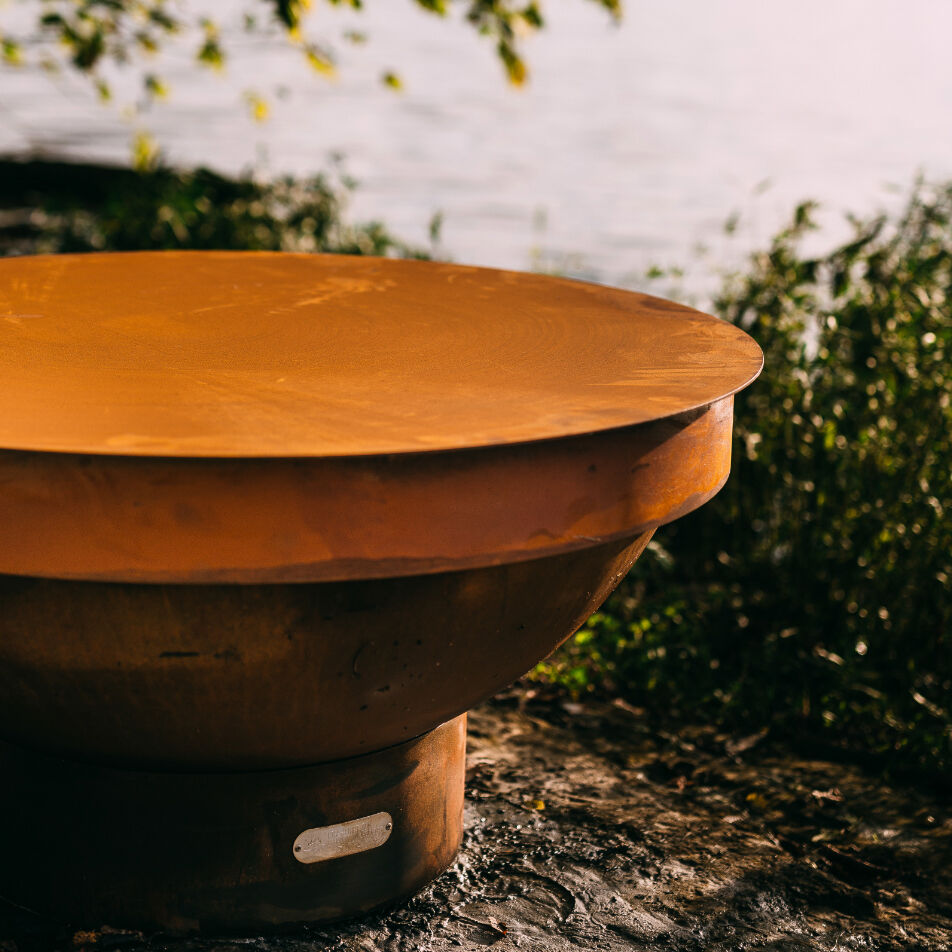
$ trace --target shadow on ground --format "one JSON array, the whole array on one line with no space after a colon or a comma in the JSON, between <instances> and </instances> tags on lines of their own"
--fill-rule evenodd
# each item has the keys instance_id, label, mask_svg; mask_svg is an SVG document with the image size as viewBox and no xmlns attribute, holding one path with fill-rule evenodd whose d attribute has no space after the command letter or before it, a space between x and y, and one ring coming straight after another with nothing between
<instances>
[{"instance_id":1,"label":"shadow on ground","mask_svg":"<svg viewBox=\"0 0 952 952\"><path fill-rule=\"evenodd\" d=\"M30 952L41 949L124 949L130 952L297 952L327 950L343 952L438 952L487 948L560 952L572 950L837 950L936 950L952 948L952 818L938 792L888 784L862 767L804 758L756 733L746 737L727 736L705 727L685 729L677 735L653 732L635 710L623 705L525 704L525 694L514 692L474 711L470 720L466 838L457 863L426 890L405 905L344 925L273 938L179 940L104 930L92 933L53 932L8 909L0 918L0 952Z\"/></svg>"}]
</instances>

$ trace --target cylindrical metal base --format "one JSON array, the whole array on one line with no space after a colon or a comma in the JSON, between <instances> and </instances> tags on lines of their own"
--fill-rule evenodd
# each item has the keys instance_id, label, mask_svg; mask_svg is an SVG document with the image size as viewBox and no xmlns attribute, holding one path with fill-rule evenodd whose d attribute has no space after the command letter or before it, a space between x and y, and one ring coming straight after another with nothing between
<instances>
[{"instance_id":1,"label":"cylindrical metal base","mask_svg":"<svg viewBox=\"0 0 952 952\"><path fill-rule=\"evenodd\" d=\"M294 769L236 773L147 773L61 760L0 744L0 895L38 913L79 927L108 925L179 933L260 931L283 925L343 918L413 893L450 864L461 841L465 744L465 714L412 741L356 758Z\"/></svg>"}]
</instances>

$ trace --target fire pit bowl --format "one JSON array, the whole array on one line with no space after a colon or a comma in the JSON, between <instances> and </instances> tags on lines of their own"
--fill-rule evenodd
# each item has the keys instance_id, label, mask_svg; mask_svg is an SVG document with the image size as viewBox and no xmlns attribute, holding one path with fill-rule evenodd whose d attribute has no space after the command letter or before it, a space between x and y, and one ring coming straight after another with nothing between
<instances>
[{"instance_id":1,"label":"fire pit bowl","mask_svg":"<svg viewBox=\"0 0 952 952\"><path fill-rule=\"evenodd\" d=\"M412 893L452 862L462 835L465 711L524 672L572 633L623 578L658 526L692 510L715 494L729 474L732 395L758 375L762 358L756 344L734 326L657 298L554 278L422 262L257 253L141 253L0 260L0 761L3 767L0 897L78 925L235 932L348 916Z\"/></svg>"}]
</instances>

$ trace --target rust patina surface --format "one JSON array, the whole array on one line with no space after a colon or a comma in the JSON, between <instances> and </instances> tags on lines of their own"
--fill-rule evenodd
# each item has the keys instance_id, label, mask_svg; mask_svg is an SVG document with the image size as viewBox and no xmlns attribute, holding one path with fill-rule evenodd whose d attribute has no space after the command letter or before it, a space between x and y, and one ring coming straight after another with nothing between
<instances>
[{"instance_id":1,"label":"rust patina surface","mask_svg":"<svg viewBox=\"0 0 952 952\"><path fill-rule=\"evenodd\" d=\"M643 532L700 505L720 487L729 469L731 395L759 373L762 359L758 346L737 328L670 302L599 286L532 275L417 262L250 253L165 253L44 257L0 261L0 450L0 573L124 581L315 581L417 574L539 557Z\"/></svg>"},{"instance_id":2,"label":"rust patina surface","mask_svg":"<svg viewBox=\"0 0 952 952\"><path fill-rule=\"evenodd\" d=\"M353 915L412 894L454 859L463 833L463 788L466 727L465 715L415 739L370 756L293 770L189 773L136 771L43 757L0 743L0 767L5 777L26 778L20 789L7 782L0 786L0 810L17 820L2 833L7 854L0 863L0 896L29 896L29 910L80 924L100 923L181 933L255 931L272 926ZM371 849L306 865L295 858L294 845L301 833L313 827L371 816L384 810L392 827L384 843Z\"/></svg>"},{"instance_id":3,"label":"rust patina surface","mask_svg":"<svg viewBox=\"0 0 952 952\"><path fill-rule=\"evenodd\" d=\"M398 744L456 716L524 673L583 623L624 576L651 537L647 534L549 558L457 572L349 582L278 585L195 585L94 583L0 576L0 731L7 740L51 753L149 769L273 769L350 757Z\"/></svg>"},{"instance_id":4,"label":"rust patina surface","mask_svg":"<svg viewBox=\"0 0 952 952\"><path fill-rule=\"evenodd\" d=\"M571 436L659 419L711 404L748 384L762 366L759 348L737 328L671 302L602 286L536 275L424 262L314 255L164 252L116 255L48 256L0 261L0 315L4 328L0 367L6 385L0 447L80 453L184 457L300 457L353 456L473 448Z\"/></svg>"},{"instance_id":5,"label":"rust patina surface","mask_svg":"<svg viewBox=\"0 0 952 952\"><path fill-rule=\"evenodd\" d=\"M617 585L659 527L701 505L721 487L729 472L733 395L760 372L760 348L736 327L660 299L554 278L420 262L248 253L146 253L0 260L0 722L8 814L69 813L55 833L56 869L37 856L23 829L0 831L3 895L31 909L76 883L77 902L59 904L79 923L115 909L123 921L178 930L247 929L346 915L407 892L448 865L460 832L430 819L458 814L464 711L517 677L571 634ZM386 844L304 866L291 855L297 836L321 844L343 825L382 814L394 817ZM137 849L124 846L133 815L143 817ZM103 807L110 778L127 811ZM196 841L209 850L207 863L189 860ZM374 889L359 886L374 855ZM195 869L176 879L176 864Z\"/></svg>"}]
</instances>

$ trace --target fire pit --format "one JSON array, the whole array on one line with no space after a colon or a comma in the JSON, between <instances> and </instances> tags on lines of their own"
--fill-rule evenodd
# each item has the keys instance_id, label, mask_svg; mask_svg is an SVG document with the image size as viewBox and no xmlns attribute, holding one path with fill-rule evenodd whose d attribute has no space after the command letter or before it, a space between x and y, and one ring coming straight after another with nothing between
<instances>
[{"instance_id":1,"label":"fire pit","mask_svg":"<svg viewBox=\"0 0 952 952\"><path fill-rule=\"evenodd\" d=\"M657 528L711 499L729 475L732 394L756 377L763 361L758 346L737 328L667 301L599 286L533 275L409 261L252 253L142 253L0 260L0 757L1 769L0 897L78 925L111 924L178 932L251 930L350 915L413 893L452 861L462 834L465 711L527 670L577 628L624 576Z\"/></svg>"}]
</instances>

